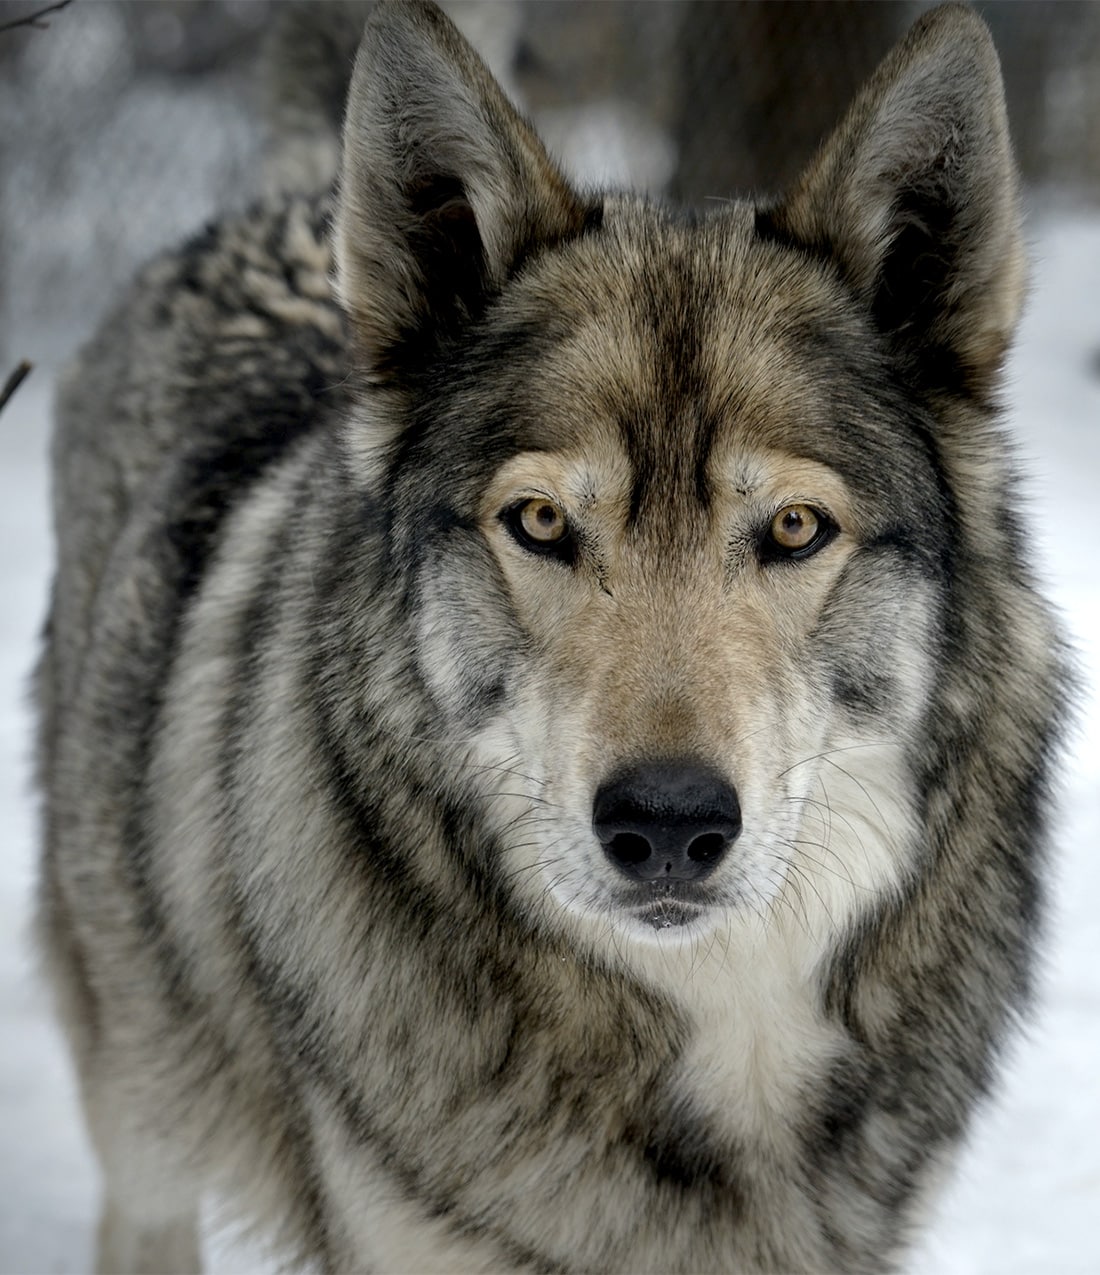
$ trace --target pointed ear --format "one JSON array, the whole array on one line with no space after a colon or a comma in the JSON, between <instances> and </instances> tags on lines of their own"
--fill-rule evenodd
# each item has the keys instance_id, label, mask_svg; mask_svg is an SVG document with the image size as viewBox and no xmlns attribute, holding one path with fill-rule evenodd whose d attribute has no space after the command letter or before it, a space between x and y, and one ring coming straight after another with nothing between
<instances>
[{"instance_id":1,"label":"pointed ear","mask_svg":"<svg viewBox=\"0 0 1100 1275\"><path fill-rule=\"evenodd\" d=\"M595 211L576 196L476 54L438 8L421 0L379 4L368 22L355 64L344 130L342 171L335 235L338 288L374 381L388 381L474 320L527 256L542 246L582 233Z\"/></svg>"},{"instance_id":2,"label":"pointed ear","mask_svg":"<svg viewBox=\"0 0 1100 1275\"><path fill-rule=\"evenodd\" d=\"M981 394L991 389L1018 319L1025 277L1016 184L998 58L985 25L970 9L949 4L924 15L880 67L791 194L775 208L757 214L762 234L799 244L833 258L913 374L932 389Z\"/></svg>"}]
</instances>

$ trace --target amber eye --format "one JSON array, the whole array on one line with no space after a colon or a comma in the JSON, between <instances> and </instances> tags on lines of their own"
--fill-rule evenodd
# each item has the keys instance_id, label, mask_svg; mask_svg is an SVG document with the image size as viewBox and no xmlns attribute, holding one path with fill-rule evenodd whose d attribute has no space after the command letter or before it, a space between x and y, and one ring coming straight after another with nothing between
<instances>
[{"instance_id":1,"label":"amber eye","mask_svg":"<svg viewBox=\"0 0 1100 1275\"><path fill-rule=\"evenodd\" d=\"M517 541L525 548L538 553L544 553L570 563L574 556L573 537L564 510L554 501L546 497L535 497L520 502L506 509L501 516Z\"/></svg>"},{"instance_id":2,"label":"amber eye","mask_svg":"<svg viewBox=\"0 0 1100 1275\"><path fill-rule=\"evenodd\" d=\"M823 514L806 504L796 503L784 507L772 519L762 548L765 559L798 558L807 556L823 546L831 538L836 526Z\"/></svg>"},{"instance_id":3,"label":"amber eye","mask_svg":"<svg viewBox=\"0 0 1100 1275\"><path fill-rule=\"evenodd\" d=\"M779 547L792 552L804 549L810 545L818 533L820 524L817 515L809 506L800 504L786 507L778 513L772 521L771 528L771 537Z\"/></svg>"},{"instance_id":4,"label":"amber eye","mask_svg":"<svg viewBox=\"0 0 1100 1275\"><path fill-rule=\"evenodd\" d=\"M544 498L537 498L525 502L518 507L517 518L519 526L525 536L538 544L547 545L555 543L563 539L568 530L564 512L558 505Z\"/></svg>"}]
</instances>

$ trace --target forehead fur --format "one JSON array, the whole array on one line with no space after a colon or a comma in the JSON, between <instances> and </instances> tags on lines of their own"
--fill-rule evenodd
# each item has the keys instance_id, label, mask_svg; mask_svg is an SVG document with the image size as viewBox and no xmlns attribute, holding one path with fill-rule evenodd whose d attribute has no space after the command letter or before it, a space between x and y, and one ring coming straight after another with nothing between
<instances>
[{"instance_id":1,"label":"forehead fur","mask_svg":"<svg viewBox=\"0 0 1100 1275\"><path fill-rule=\"evenodd\" d=\"M683 486L706 503L708 478L715 456L754 448L813 460L835 469L858 488L868 485L872 453L890 443L895 461L876 471L886 475L919 469L926 461L912 402L896 389L870 324L829 265L757 237L751 207L739 204L702 223L680 220L641 201L609 200L600 230L537 257L506 291L489 322L489 355L472 360L468 382L487 421L503 421L508 440L481 438L482 455L534 450L575 452L610 432L626 451L636 478L635 510ZM469 423L469 402L460 414Z\"/></svg>"}]
</instances>

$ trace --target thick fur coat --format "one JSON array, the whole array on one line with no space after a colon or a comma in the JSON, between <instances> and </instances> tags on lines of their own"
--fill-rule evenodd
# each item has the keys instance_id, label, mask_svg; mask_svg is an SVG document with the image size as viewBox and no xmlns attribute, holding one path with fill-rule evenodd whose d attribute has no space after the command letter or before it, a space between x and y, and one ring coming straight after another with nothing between
<instances>
[{"instance_id":1,"label":"thick fur coat","mask_svg":"<svg viewBox=\"0 0 1100 1275\"><path fill-rule=\"evenodd\" d=\"M367 24L349 95L338 196L273 198L150 265L65 378L54 453L58 570L39 685L45 826L40 925L106 1184L99 1266L110 1272L197 1270L197 1204L211 1192L295 1263L329 1272L879 1272L894 1267L989 1085L1013 1016L1027 1003L1041 900L1048 768L1063 701L1057 632L1033 584L1009 450L997 421L998 376L1020 309L1024 272L1015 181L996 56L981 20L958 6L929 12L885 62L794 190L776 201L734 202L694 217L630 195L575 192L451 24L427 3L382 4Z\"/></svg>"}]
</instances>

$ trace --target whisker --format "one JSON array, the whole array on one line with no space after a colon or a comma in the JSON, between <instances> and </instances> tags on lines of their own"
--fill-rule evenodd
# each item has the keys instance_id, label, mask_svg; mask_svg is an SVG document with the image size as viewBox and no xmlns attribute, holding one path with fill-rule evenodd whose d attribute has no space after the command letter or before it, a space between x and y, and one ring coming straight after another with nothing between
<instances>
[{"instance_id":1,"label":"whisker","mask_svg":"<svg viewBox=\"0 0 1100 1275\"><path fill-rule=\"evenodd\" d=\"M874 741L869 741L827 749L799 760L779 773L778 778L783 778L799 767L806 765L814 761L829 759L832 755L870 748L891 747L903 747L903 741L885 739Z\"/></svg>"},{"instance_id":2,"label":"whisker","mask_svg":"<svg viewBox=\"0 0 1100 1275\"><path fill-rule=\"evenodd\" d=\"M883 829L888 830L887 821L865 785L847 770L829 757L823 757L824 761L838 771L858 787L867 799L878 818Z\"/></svg>"}]
</instances>

